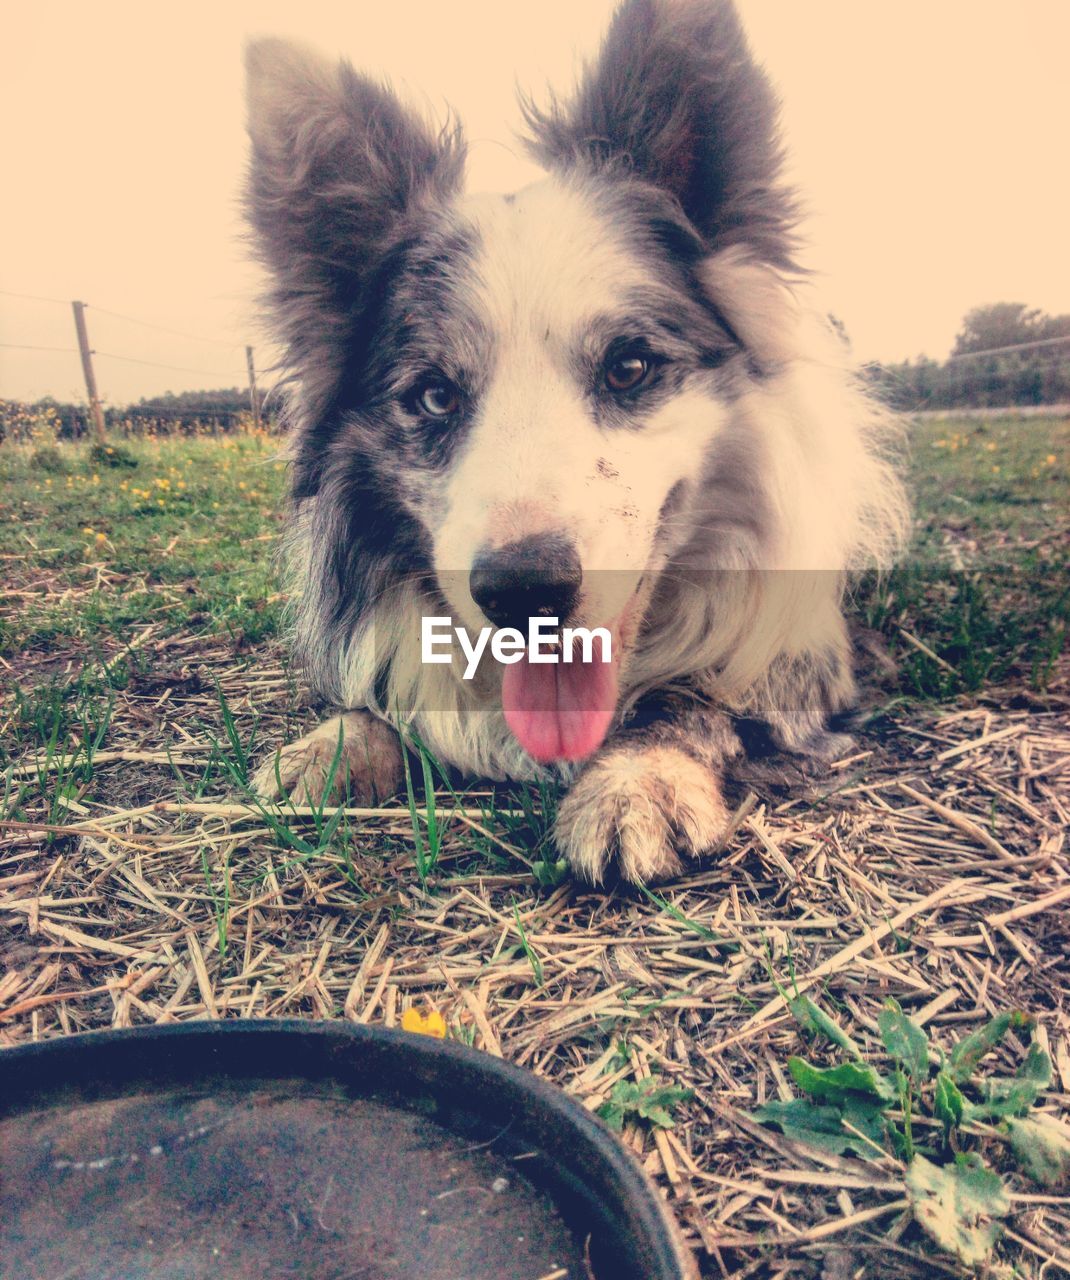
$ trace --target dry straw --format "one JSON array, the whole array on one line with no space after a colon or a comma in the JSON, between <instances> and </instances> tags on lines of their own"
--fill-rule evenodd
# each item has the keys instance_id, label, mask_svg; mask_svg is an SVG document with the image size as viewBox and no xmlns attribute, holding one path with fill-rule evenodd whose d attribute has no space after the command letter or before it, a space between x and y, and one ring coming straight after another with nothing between
<instances>
[{"instance_id":1,"label":"dry straw","mask_svg":"<svg viewBox=\"0 0 1070 1280\"><path fill-rule=\"evenodd\" d=\"M889 1156L869 1165L804 1149L747 1117L762 1101L793 1096L782 1064L802 1043L773 977L808 990L879 1061L875 1016L890 994L944 1047L998 1010L1019 1007L1037 1015L1056 1070L1047 1109L1056 1116L1070 1105L1070 703L1063 697L1000 699L914 712L880 747L871 745L807 788L740 790L735 830L725 848L655 895L592 891L570 882L539 891L529 869L532 853L482 810L488 795L437 796L443 849L427 888L414 874L409 812L399 804L350 810L347 848L304 859L280 844L262 813L218 789L213 799L182 799L171 765L192 780L212 752L203 726L218 720L217 678L243 732L258 713L266 740L285 731L287 673L267 660L242 669L225 648L167 654L168 638L149 636L173 680L121 692L93 783L58 816L44 812L0 825L0 1044L11 1045L84 1030L224 1017L335 1017L393 1027L408 1007L440 1011L452 1033L554 1081L593 1110L621 1079L657 1078L695 1091L670 1130L625 1127L624 1136L665 1188L709 1275L854 1275L878 1258L880 1275L958 1274L908 1232L901 1170ZM1015 1210L1003 1248L1026 1276L1070 1269L1070 1203L1014 1180ZM289 825L309 836L313 819L300 810ZM18 776L35 776L36 763L26 758ZM1006 1064L1022 1050L1010 1041Z\"/></svg>"}]
</instances>

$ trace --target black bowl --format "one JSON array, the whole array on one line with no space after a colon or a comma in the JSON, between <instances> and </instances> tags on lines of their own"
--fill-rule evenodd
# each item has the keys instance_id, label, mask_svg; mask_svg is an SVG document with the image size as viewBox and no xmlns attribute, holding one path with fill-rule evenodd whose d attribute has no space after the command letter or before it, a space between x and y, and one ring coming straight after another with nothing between
<instances>
[{"instance_id":1,"label":"black bowl","mask_svg":"<svg viewBox=\"0 0 1070 1280\"><path fill-rule=\"evenodd\" d=\"M266 1280L385 1280L402 1277L443 1280L676 1280L698 1274L665 1205L630 1154L579 1104L534 1076L491 1056L430 1037L336 1022L235 1020L78 1035L0 1052L0 1228L5 1273L26 1280Z\"/></svg>"}]
</instances>

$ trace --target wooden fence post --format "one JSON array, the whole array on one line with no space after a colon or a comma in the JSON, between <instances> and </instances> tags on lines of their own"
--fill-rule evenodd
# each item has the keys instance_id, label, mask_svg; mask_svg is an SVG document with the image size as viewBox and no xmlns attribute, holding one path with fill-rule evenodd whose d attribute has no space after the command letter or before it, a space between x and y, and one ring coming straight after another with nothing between
<instances>
[{"instance_id":1,"label":"wooden fence post","mask_svg":"<svg viewBox=\"0 0 1070 1280\"><path fill-rule=\"evenodd\" d=\"M104 420L96 383L84 314L85 304L80 301L73 301L72 306L86 387L93 419L96 439L102 446L105 442L105 431Z\"/></svg>"},{"instance_id":2,"label":"wooden fence post","mask_svg":"<svg viewBox=\"0 0 1070 1280\"><path fill-rule=\"evenodd\" d=\"M252 346L245 346L246 353L249 387L250 403L254 421L254 428L259 429L261 425L260 409L255 376L254 351Z\"/></svg>"}]
</instances>

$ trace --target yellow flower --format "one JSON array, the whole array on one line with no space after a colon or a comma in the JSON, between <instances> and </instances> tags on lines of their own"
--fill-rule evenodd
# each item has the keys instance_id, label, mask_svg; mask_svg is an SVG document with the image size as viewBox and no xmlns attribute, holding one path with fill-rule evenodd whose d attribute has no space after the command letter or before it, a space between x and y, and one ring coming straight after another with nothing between
<instances>
[{"instance_id":1,"label":"yellow flower","mask_svg":"<svg viewBox=\"0 0 1070 1280\"><path fill-rule=\"evenodd\" d=\"M425 1015L415 1008L408 1008L402 1015L401 1025L403 1030L436 1038L446 1038L446 1024L441 1014L436 1010L431 1010Z\"/></svg>"},{"instance_id":2,"label":"yellow flower","mask_svg":"<svg viewBox=\"0 0 1070 1280\"><path fill-rule=\"evenodd\" d=\"M1054 465L1056 461L1056 457L1053 453L1046 456L1045 461L1047 465Z\"/></svg>"},{"instance_id":3,"label":"yellow flower","mask_svg":"<svg viewBox=\"0 0 1070 1280\"><path fill-rule=\"evenodd\" d=\"M97 532L95 536L98 542L105 542L107 539L107 535L102 532Z\"/></svg>"},{"instance_id":4,"label":"yellow flower","mask_svg":"<svg viewBox=\"0 0 1070 1280\"><path fill-rule=\"evenodd\" d=\"M93 536L95 532L92 527L83 527L83 533L88 536Z\"/></svg>"}]
</instances>

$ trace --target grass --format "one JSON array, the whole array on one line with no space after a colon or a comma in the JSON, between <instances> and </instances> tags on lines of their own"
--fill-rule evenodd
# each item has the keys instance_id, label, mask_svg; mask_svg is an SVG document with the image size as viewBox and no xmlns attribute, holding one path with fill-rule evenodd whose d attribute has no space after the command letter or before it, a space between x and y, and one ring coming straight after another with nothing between
<instances>
[{"instance_id":1,"label":"grass","mask_svg":"<svg viewBox=\"0 0 1070 1280\"><path fill-rule=\"evenodd\" d=\"M408 749L403 754L406 796L410 818L417 873L422 884L426 885L438 862L441 851L441 836L437 813L437 804L431 756L424 744L409 733L403 733L403 739ZM423 785L423 810L418 807L410 760L410 753L417 754L420 762ZM441 777L446 778L446 771L435 763ZM339 750L343 744L340 735Z\"/></svg>"},{"instance_id":2,"label":"grass","mask_svg":"<svg viewBox=\"0 0 1070 1280\"><path fill-rule=\"evenodd\" d=\"M14 703L5 706L0 765L31 745L56 755L75 753L77 764L54 774L57 793L76 771L84 782L92 772L92 755L105 738L115 690L168 678L167 663L153 671L153 658L130 643L147 626L156 635L224 639L237 662L278 633L282 606L271 558L286 480L275 442L262 434L115 440L112 444L6 444L0 448L0 574L4 586L0 617L0 654L9 674ZM224 701L215 767L244 782L248 745L237 740ZM211 778L190 784L202 795Z\"/></svg>"},{"instance_id":3,"label":"grass","mask_svg":"<svg viewBox=\"0 0 1070 1280\"><path fill-rule=\"evenodd\" d=\"M1070 420L1063 418L1012 419L996 417L988 419L941 417L915 421L911 435L911 486L916 513L915 539L901 566L881 581L870 578L855 591L858 616L885 639L899 667L895 696L937 700L1022 678L1037 691L1047 688L1066 645L1070 616Z\"/></svg>"},{"instance_id":4,"label":"grass","mask_svg":"<svg viewBox=\"0 0 1070 1280\"><path fill-rule=\"evenodd\" d=\"M249 435L117 441L111 447L131 465L104 468L88 443L41 446L6 444L0 448L0 558L6 594L18 592L19 608L4 609L0 625L0 651L18 654L95 653L108 638L120 642L132 625L157 621L164 629L209 628L228 632L238 643L253 644L277 632L281 603L274 579L271 551L284 496L283 464L276 459L277 443L262 435Z\"/></svg>"},{"instance_id":5,"label":"grass","mask_svg":"<svg viewBox=\"0 0 1070 1280\"><path fill-rule=\"evenodd\" d=\"M590 892L572 881L552 842L555 788L459 786L415 738L403 796L375 810L250 803L247 777L271 746L293 738L321 716L287 663L272 553L284 497L275 442L258 435L113 441L102 451L49 441L0 448L0 1045L97 1027L240 1015L342 1017L399 1027L406 1012L426 1010L455 1038L534 1069L601 1113L664 1183L708 1275L816 1273L834 1255L841 1274L932 1275L934 1249L923 1225L932 1200L976 1193L985 1181L966 1158L981 1154L1008 1188L1007 1232L991 1247L991 1275L1039 1276L1069 1266L1070 1202L1039 1194L1005 1139L1070 1109L1070 926L1067 922L1067 560L1070 535L1070 424L1061 419L920 420L911 430L918 527L913 552L893 575L858 587L855 613L874 661L879 732L861 737L858 754L812 788L730 794L738 826L726 849L655 890ZM956 1118L957 1103L993 1106L983 1076L1014 1081L1028 1050L1012 1028L957 1098L939 1073L910 1073L881 1036L889 996L928 1034L933 1065L1007 1009L1025 1010L1054 1076L1000 1138L992 1117ZM869 1108L805 1093L846 1057L888 1075ZM872 1128L823 1162L763 1119L778 1112L835 1146L846 1110ZM818 1060L792 1069L806 1035ZM952 1252L936 1270L959 1275Z\"/></svg>"},{"instance_id":6,"label":"grass","mask_svg":"<svg viewBox=\"0 0 1070 1280\"><path fill-rule=\"evenodd\" d=\"M945 564L955 553L982 570L1004 563L1014 567L1030 564L1027 552L1038 548L1045 554L1066 543L1070 505L1070 419L1063 417L1014 418L997 416L959 419L951 415L916 420L911 431L912 487L919 517L915 559Z\"/></svg>"}]
</instances>

